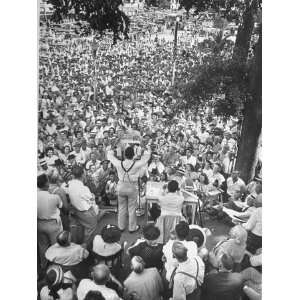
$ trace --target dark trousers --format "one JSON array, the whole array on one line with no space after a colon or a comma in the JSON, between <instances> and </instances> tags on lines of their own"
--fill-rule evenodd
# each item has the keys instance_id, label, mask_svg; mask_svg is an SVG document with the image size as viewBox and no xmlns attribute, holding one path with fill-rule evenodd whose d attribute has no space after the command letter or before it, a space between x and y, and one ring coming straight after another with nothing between
<instances>
[{"instance_id":1,"label":"dark trousers","mask_svg":"<svg viewBox=\"0 0 300 300\"><path fill-rule=\"evenodd\" d=\"M248 232L247 244L247 248L246 248L250 253L255 254L255 253L258 249L262 248L262 237L254 234L250 231L251 232Z\"/></svg>"}]
</instances>

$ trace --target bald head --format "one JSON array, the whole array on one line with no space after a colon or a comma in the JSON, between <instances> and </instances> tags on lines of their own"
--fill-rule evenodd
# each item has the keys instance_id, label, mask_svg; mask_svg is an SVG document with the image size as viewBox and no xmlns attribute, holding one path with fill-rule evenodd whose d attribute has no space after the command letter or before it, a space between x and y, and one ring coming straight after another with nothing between
<instances>
[{"instance_id":1,"label":"bald head","mask_svg":"<svg viewBox=\"0 0 300 300\"><path fill-rule=\"evenodd\" d=\"M176 259L180 262L186 261L187 259L187 248L180 242L176 241L173 243L172 250L173 254Z\"/></svg>"},{"instance_id":2,"label":"bald head","mask_svg":"<svg viewBox=\"0 0 300 300\"><path fill-rule=\"evenodd\" d=\"M94 282L99 285L105 285L109 279L110 277L110 273L109 269L106 265L102 264L97 264L93 269L92 275L93 277Z\"/></svg>"}]
</instances>

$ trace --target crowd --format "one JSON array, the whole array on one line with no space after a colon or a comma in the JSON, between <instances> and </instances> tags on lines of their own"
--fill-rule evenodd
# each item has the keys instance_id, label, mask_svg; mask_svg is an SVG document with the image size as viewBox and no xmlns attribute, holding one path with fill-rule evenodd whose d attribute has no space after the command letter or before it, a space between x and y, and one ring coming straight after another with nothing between
<instances>
[{"instance_id":1,"label":"crowd","mask_svg":"<svg viewBox=\"0 0 300 300\"><path fill-rule=\"evenodd\" d=\"M112 47L104 42L103 48L93 51L94 40L88 38L64 39L66 33L43 27L40 54L38 148L37 209L39 285L38 294L40 299L117 299L203 299L261 299L261 261L262 237L261 222L262 188L260 173L256 175L249 183L245 183L234 168L241 122L235 118L222 118L214 115L212 105L201 103L197 109L176 110L177 99L172 96L169 89L172 77L173 44L160 38L156 33L146 31L140 36L132 36L130 41L123 41ZM206 249L206 240L210 231L191 222L189 207L185 204L181 189L197 195L202 203L201 209L212 218L232 225L227 239L221 241L210 250ZM165 181L164 191L158 202L149 209L151 222L142 228L143 236L132 245L121 243L123 231L127 230L132 234L140 231L136 215L137 200L141 195L147 181ZM196 46L179 41L180 54L177 58L177 81L187 82L190 75L189 69L201 59ZM117 225L106 225L98 232L98 224L105 213L104 207L115 207L118 212ZM122 274L124 256L130 256L132 273Z\"/></svg>"}]
</instances>

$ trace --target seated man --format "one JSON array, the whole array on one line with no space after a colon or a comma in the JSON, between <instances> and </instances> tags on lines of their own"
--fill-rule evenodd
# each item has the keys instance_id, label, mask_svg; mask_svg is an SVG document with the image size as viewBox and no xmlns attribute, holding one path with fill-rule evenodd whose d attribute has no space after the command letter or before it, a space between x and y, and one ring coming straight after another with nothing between
<instances>
[{"instance_id":1,"label":"seated man","mask_svg":"<svg viewBox=\"0 0 300 300\"><path fill-rule=\"evenodd\" d=\"M80 278L84 275L87 275L88 269L83 262L89 255L88 251L80 245L71 242L71 233L67 231L62 231L57 237L57 243L56 243L48 248L45 254L45 256L50 262L58 264L62 266L66 272L69 269L76 278Z\"/></svg>"},{"instance_id":2,"label":"seated man","mask_svg":"<svg viewBox=\"0 0 300 300\"><path fill-rule=\"evenodd\" d=\"M75 292L76 287L74 282L72 278L68 274L64 274L62 267L57 265L52 265L47 269L45 279L46 285L42 287L40 293L39 298L40 300L59 299L72 300L76 297Z\"/></svg>"},{"instance_id":3,"label":"seated man","mask_svg":"<svg viewBox=\"0 0 300 300\"><path fill-rule=\"evenodd\" d=\"M244 182L239 176L239 171L235 171L237 170L233 171L231 175L227 180L227 194L229 197L233 197L235 191L240 191L242 194L246 192L246 186Z\"/></svg>"},{"instance_id":4,"label":"seated man","mask_svg":"<svg viewBox=\"0 0 300 300\"><path fill-rule=\"evenodd\" d=\"M213 215L217 215L218 219L222 219L226 222L232 224L233 224L231 216L228 215L223 209L223 207L227 209L229 209L238 213L244 212L248 207L248 205L244 202L241 199L242 194L240 190L235 190L233 194L233 197L229 199L229 201L223 205L224 204L211 208L210 214Z\"/></svg>"},{"instance_id":5,"label":"seated man","mask_svg":"<svg viewBox=\"0 0 300 300\"><path fill-rule=\"evenodd\" d=\"M107 225L101 230L101 235L97 235L94 237L93 244L93 252L103 257L108 257L117 254L122 248L121 244L120 243L121 234L122 234L120 230L117 226L113 225Z\"/></svg>"},{"instance_id":6,"label":"seated man","mask_svg":"<svg viewBox=\"0 0 300 300\"><path fill-rule=\"evenodd\" d=\"M89 291L99 291L103 295L104 299L109 300L121 300L121 299L118 295L113 289L109 288L105 285L110 281L111 277L109 269L106 265L102 264L101 264L94 266L92 273L92 279L83 279L81 280L77 289L77 296L78 300L84 300Z\"/></svg>"},{"instance_id":7,"label":"seated man","mask_svg":"<svg viewBox=\"0 0 300 300\"><path fill-rule=\"evenodd\" d=\"M202 285L202 295L201 299L206 300L240 300L242 295L243 281L243 276L239 273L233 273L234 261L231 257L224 252L218 259L218 267L217 265L218 272L212 272L208 274L204 277L204 281Z\"/></svg>"}]
</instances>

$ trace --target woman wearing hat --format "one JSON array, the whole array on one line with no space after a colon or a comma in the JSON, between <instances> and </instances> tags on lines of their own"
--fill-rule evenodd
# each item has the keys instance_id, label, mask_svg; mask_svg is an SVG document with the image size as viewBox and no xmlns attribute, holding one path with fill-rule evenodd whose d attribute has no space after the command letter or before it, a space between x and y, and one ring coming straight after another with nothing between
<instances>
[{"instance_id":1,"label":"woman wearing hat","mask_svg":"<svg viewBox=\"0 0 300 300\"><path fill-rule=\"evenodd\" d=\"M175 229L176 224L180 221L185 220L182 214L182 210L184 198L179 191L179 185L177 181L171 180L168 184L167 188L168 192L163 196L159 198L159 204L161 208L161 214L157 220L156 225L160 230L160 236L158 241L164 244L169 240L171 232Z\"/></svg>"},{"instance_id":2,"label":"woman wearing hat","mask_svg":"<svg viewBox=\"0 0 300 300\"><path fill-rule=\"evenodd\" d=\"M73 300L75 296L75 287L72 279L67 277L63 272L62 268L58 265L53 265L48 268L46 275L46 281L47 285L42 288L40 292L40 300L54 300L58 299L63 300Z\"/></svg>"}]
</instances>

